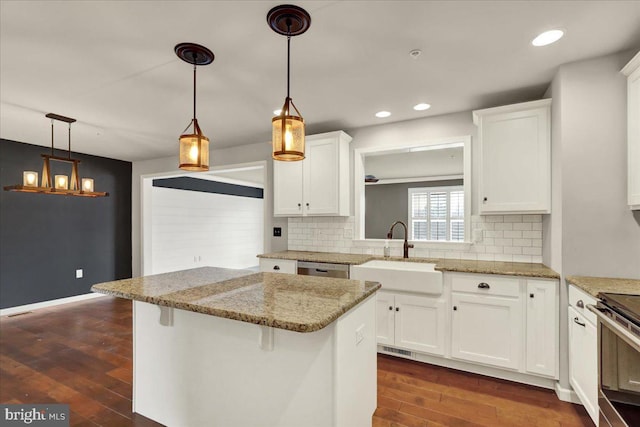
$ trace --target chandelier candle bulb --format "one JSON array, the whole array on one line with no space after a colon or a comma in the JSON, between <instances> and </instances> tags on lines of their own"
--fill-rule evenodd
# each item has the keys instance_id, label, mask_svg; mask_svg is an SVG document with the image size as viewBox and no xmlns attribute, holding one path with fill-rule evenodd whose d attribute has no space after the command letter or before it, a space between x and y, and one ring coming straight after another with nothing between
<instances>
[{"instance_id":1,"label":"chandelier candle bulb","mask_svg":"<svg viewBox=\"0 0 640 427\"><path fill-rule=\"evenodd\" d=\"M38 185L38 173L33 171L24 171L23 174L23 186L30 187L37 187Z\"/></svg>"},{"instance_id":2,"label":"chandelier candle bulb","mask_svg":"<svg viewBox=\"0 0 640 427\"><path fill-rule=\"evenodd\" d=\"M55 175L55 189L62 190L67 190L68 188L68 176L64 175Z\"/></svg>"},{"instance_id":3,"label":"chandelier candle bulb","mask_svg":"<svg viewBox=\"0 0 640 427\"><path fill-rule=\"evenodd\" d=\"M94 190L94 180L90 178L83 178L82 181L82 191L89 192L93 192Z\"/></svg>"}]
</instances>

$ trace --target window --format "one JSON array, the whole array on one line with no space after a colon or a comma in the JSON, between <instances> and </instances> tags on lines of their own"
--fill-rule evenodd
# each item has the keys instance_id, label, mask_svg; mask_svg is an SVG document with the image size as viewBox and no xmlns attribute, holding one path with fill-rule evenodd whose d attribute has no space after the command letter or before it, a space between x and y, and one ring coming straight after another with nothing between
<instances>
[{"instance_id":1,"label":"window","mask_svg":"<svg viewBox=\"0 0 640 427\"><path fill-rule=\"evenodd\" d=\"M409 224L409 233L411 240L436 241L453 241L460 242L464 241L464 192L462 186L452 186L448 187L434 187L408 188Z\"/></svg>"}]
</instances>

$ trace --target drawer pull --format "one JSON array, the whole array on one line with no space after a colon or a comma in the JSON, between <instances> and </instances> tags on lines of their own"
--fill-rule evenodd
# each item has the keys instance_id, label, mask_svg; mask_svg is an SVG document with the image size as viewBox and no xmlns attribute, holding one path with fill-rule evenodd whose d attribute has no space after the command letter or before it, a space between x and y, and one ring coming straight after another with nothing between
<instances>
[{"instance_id":1,"label":"drawer pull","mask_svg":"<svg viewBox=\"0 0 640 427\"><path fill-rule=\"evenodd\" d=\"M587 326L586 325L585 323L579 321L578 317L575 317L574 319L574 323L575 323L583 327Z\"/></svg>"},{"instance_id":2,"label":"drawer pull","mask_svg":"<svg viewBox=\"0 0 640 427\"><path fill-rule=\"evenodd\" d=\"M328 270L322 269L320 269L316 268L315 271L321 273L328 273Z\"/></svg>"},{"instance_id":3,"label":"drawer pull","mask_svg":"<svg viewBox=\"0 0 640 427\"><path fill-rule=\"evenodd\" d=\"M280 267L277 265L276 264L273 268L273 270L280 270Z\"/></svg>"},{"instance_id":4,"label":"drawer pull","mask_svg":"<svg viewBox=\"0 0 640 427\"><path fill-rule=\"evenodd\" d=\"M582 300L578 300L576 304L577 307L580 308L584 308L584 304Z\"/></svg>"},{"instance_id":5,"label":"drawer pull","mask_svg":"<svg viewBox=\"0 0 640 427\"><path fill-rule=\"evenodd\" d=\"M484 282L480 283L478 285L479 290L480 289L490 289L490 285Z\"/></svg>"}]
</instances>

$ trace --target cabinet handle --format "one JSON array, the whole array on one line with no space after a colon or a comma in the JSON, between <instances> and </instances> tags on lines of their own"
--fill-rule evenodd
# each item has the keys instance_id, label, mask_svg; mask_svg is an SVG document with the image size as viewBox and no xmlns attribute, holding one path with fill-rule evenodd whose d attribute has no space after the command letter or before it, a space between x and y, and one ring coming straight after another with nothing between
<instances>
[{"instance_id":1,"label":"cabinet handle","mask_svg":"<svg viewBox=\"0 0 640 427\"><path fill-rule=\"evenodd\" d=\"M456 311L457 311L457 306L453 306L453 310Z\"/></svg>"},{"instance_id":2,"label":"cabinet handle","mask_svg":"<svg viewBox=\"0 0 640 427\"><path fill-rule=\"evenodd\" d=\"M390 311L394 309L393 308L392 306L389 306L389 309Z\"/></svg>"},{"instance_id":3,"label":"cabinet handle","mask_svg":"<svg viewBox=\"0 0 640 427\"><path fill-rule=\"evenodd\" d=\"M280 267L277 265L276 264L273 268L273 270L280 270Z\"/></svg>"},{"instance_id":4,"label":"cabinet handle","mask_svg":"<svg viewBox=\"0 0 640 427\"><path fill-rule=\"evenodd\" d=\"M480 289L490 289L490 285L484 282L480 283L478 285L479 290Z\"/></svg>"},{"instance_id":5,"label":"cabinet handle","mask_svg":"<svg viewBox=\"0 0 640 427\"><path fill-rule=\"evenodd\" d=\"M530 296L530 298L534 298L534 294L532 293L528 296Z\"/></svg>"},{"instance_id":6,"label":"cabinet handle","mask_svg":"<svg viewBox=\"0 0 640 427\"><path fill-rule=\"evenodd\" d=\"M485 196L483 199L483 202L487 202L488 200L487 196L486 198Z\"/></svg>"},{"instance_id":7,"label":"cabinet handle","mask_svg":"<svg viewBox=\"0 0 640 427\"><path fill-rule=\"evenodd\" d=\"M307 209L309 209L310 205L311 204L307 203L306 204Z\"/></svg>"},{"instance_id":8,"label":"cabinet handle","mask_svg":"<svg viewBox=\"0 0 640 427\"><path fill-rule=\"evenodd\" d=\"M578 317L575 317L574 319L574 323L575 323L583 327L585 327L585 323L579 321Z\"/></svg>"},{"instance_id":9,"label":"cabinet handle","mask_svg":"<svg viewBox=\"0 0 640 427\"><path fill-rule=\"evenodd\" d=\"M584 304L582 300L578 300L576 304L577 307L580 308L584 308Z\"/></svg>"},{"instance_id":10,"label":"cabinet handle","mask_svg":"<svg viewBox=\"0 0 640 427\"><path fill-rule=\"evenodd\" d=\"M396 307L395 310L397 312L399 312L399 307Z\"/></svg>"}]
</instances>

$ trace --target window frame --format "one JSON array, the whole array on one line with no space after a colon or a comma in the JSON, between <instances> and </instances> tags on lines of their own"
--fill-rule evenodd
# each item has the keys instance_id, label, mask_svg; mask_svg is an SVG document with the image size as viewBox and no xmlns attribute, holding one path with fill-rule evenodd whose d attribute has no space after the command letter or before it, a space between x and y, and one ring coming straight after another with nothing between
<instances>
[{"instance_id":1,"label":"window frame","mask_svg":"<svg viewBox=\"0 0 640 427\"><path fill-rule=\"evenodd\" d=\"M466 202L464 185L454 185L452 186L416 187L411 187L407 189L407 197L408 216L407 223L409 240L420 242L446 242L461 243L465 242L467 226L464 207L463 209L463 215L459 217L451 217L451 193L461 191L463 203ZM426 235L430 238L431 226L431 217L430 206L431 208L430 194L436 192L446 192L446 240L414 239L414 231L413 222L416 220L425 220L427 225ZM427 193L427 198L426 217L413 217L413 193ZM452 230L452 220L462 220L463 228L463 240L451 240Z\"/></svg>"}]
</instances>

